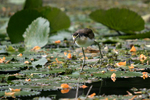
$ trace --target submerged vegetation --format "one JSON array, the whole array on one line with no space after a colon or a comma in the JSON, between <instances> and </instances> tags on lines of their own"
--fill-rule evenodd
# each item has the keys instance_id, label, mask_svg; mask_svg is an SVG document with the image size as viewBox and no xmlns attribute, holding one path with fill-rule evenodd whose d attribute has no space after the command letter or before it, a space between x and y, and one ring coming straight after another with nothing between
<instances>
[{"instance_id":1,"label":"submerged vegetation","mask_svg":"<svg viewBox=\"0 0 150 100\"><path fill-rule=\"evenodd\" d=\"M75 11L76 16L71 13L73 12L66 13L68 8L59 8L46 5L42 5L42 0L25 0L24 8L12 15L9 20L5 20L6 15L0 18L0 57L0 97L3 99L7 98L8 99L16 98L25 99L44 99L49 98L54 99L60 99L67 98L68 100L76 98L83 100L116 99L140 99L144 98L149 99L149 87L150 55L149 22L145 22L142 16L138 12L125 8L116 7L105 10L105 9L98 10L90 8L82 9L82 11L87 11L87 14L78 14ZM81 72L83 56L81 47L80 49L73 43L71 35L77 30L86 27L90 28L95 32L96 40L101 46L103 57L99 63L99 48L94 44L86 48L85 47L86 63L83 71ZM6 26L4 22L9 23ZM132 41L128 39L132 37ZM2 12L5 12L4 7ZM44 3L48 1L44 0ZM142 0L140 0L143 4Z\"/></svg>"}]
</instances>

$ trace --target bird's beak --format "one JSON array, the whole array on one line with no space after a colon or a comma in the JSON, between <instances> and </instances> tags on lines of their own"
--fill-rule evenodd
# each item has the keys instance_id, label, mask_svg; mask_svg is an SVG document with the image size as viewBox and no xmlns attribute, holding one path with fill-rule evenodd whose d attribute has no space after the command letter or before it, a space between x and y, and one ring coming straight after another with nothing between
<instances>
[{"instance_id":1,"label":"bird's beak","mask_svg":"<svg viewBox=\"0 0 150 100\"><path fill-rule=\"evenodd\" d=\"M78 34L73 41L74 44L76 40L79 36L79 34Z\"/></svg>"}]
</instances>

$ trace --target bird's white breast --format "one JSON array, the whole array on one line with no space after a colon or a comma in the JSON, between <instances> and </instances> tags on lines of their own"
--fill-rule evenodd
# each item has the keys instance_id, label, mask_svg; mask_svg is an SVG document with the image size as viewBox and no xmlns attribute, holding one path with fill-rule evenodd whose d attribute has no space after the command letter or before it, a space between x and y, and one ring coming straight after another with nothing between
<instances>
[{"instance_id":1,"label":"bird's white breast","mask_svg":"<svg viewBox=\"0 0 150 100\"><path fill-rule=\"evenodd\" d=\"M81 47L85 47L89 46L93 44L95 39L94 38L92 39L89 38L84 36L80 36L82 37L77 38L75 42L77 46ZM75 39L73 36L73 41Z\"/></svg>"}]
</instances>

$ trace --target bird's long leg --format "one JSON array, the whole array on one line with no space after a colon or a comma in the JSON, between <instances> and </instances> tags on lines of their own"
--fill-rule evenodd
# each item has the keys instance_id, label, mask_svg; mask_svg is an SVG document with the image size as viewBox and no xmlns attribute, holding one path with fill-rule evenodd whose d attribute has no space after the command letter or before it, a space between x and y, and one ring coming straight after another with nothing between
<instances>
[{"instance_id":1,"label":"bird's long leg","mask_svg":"<svg viewBox=\"0 0 150 100\"><path fill-rule=\"evenodd\" d=\"M100 58L98 62L100 62L100 66L101 64L101 60L103 57L100 44L99 43L95 41L95 42L98 46L100 53Z\"/></svg>"},{"instance_id":2,"label":"bird's long leg","mask_svg":"<svg viewBox=\"0 0 150 100\"><path fill-rule=\"evenodd\" d=\"M83 47L82 48L82 52L84 57L82 67L81 71L83 71L83 70L85 63L85 55Z\"/></svg>"}]
</instances>

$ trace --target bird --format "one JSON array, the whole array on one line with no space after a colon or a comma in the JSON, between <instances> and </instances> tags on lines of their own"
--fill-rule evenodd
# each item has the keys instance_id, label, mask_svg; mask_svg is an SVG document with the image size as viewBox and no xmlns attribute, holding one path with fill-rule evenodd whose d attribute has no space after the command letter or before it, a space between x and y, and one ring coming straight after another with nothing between
<instances>
[{"instance_id":1,"label":"bird","mask_svg":"<svg viewBox=\"0 0 150 100\"><path fill-rule=\"evenodd\" d=\"M94 43L96 43L98 45L100 53L100 57L99 61L100 63L100 59L104 56L102 56L101 48L98 42L95 41L95 36L92 30L88 28L83 28L85 29L80 29L75 32L75 34L74 32L72 36L73 40L73 44L74 42L78 47L82 47L82 52L84 57L82 65L82 69L81 70L82 72L85 64L85 55L83 47L87 47L93 44Z\"/></svg>"}]
</instances>

